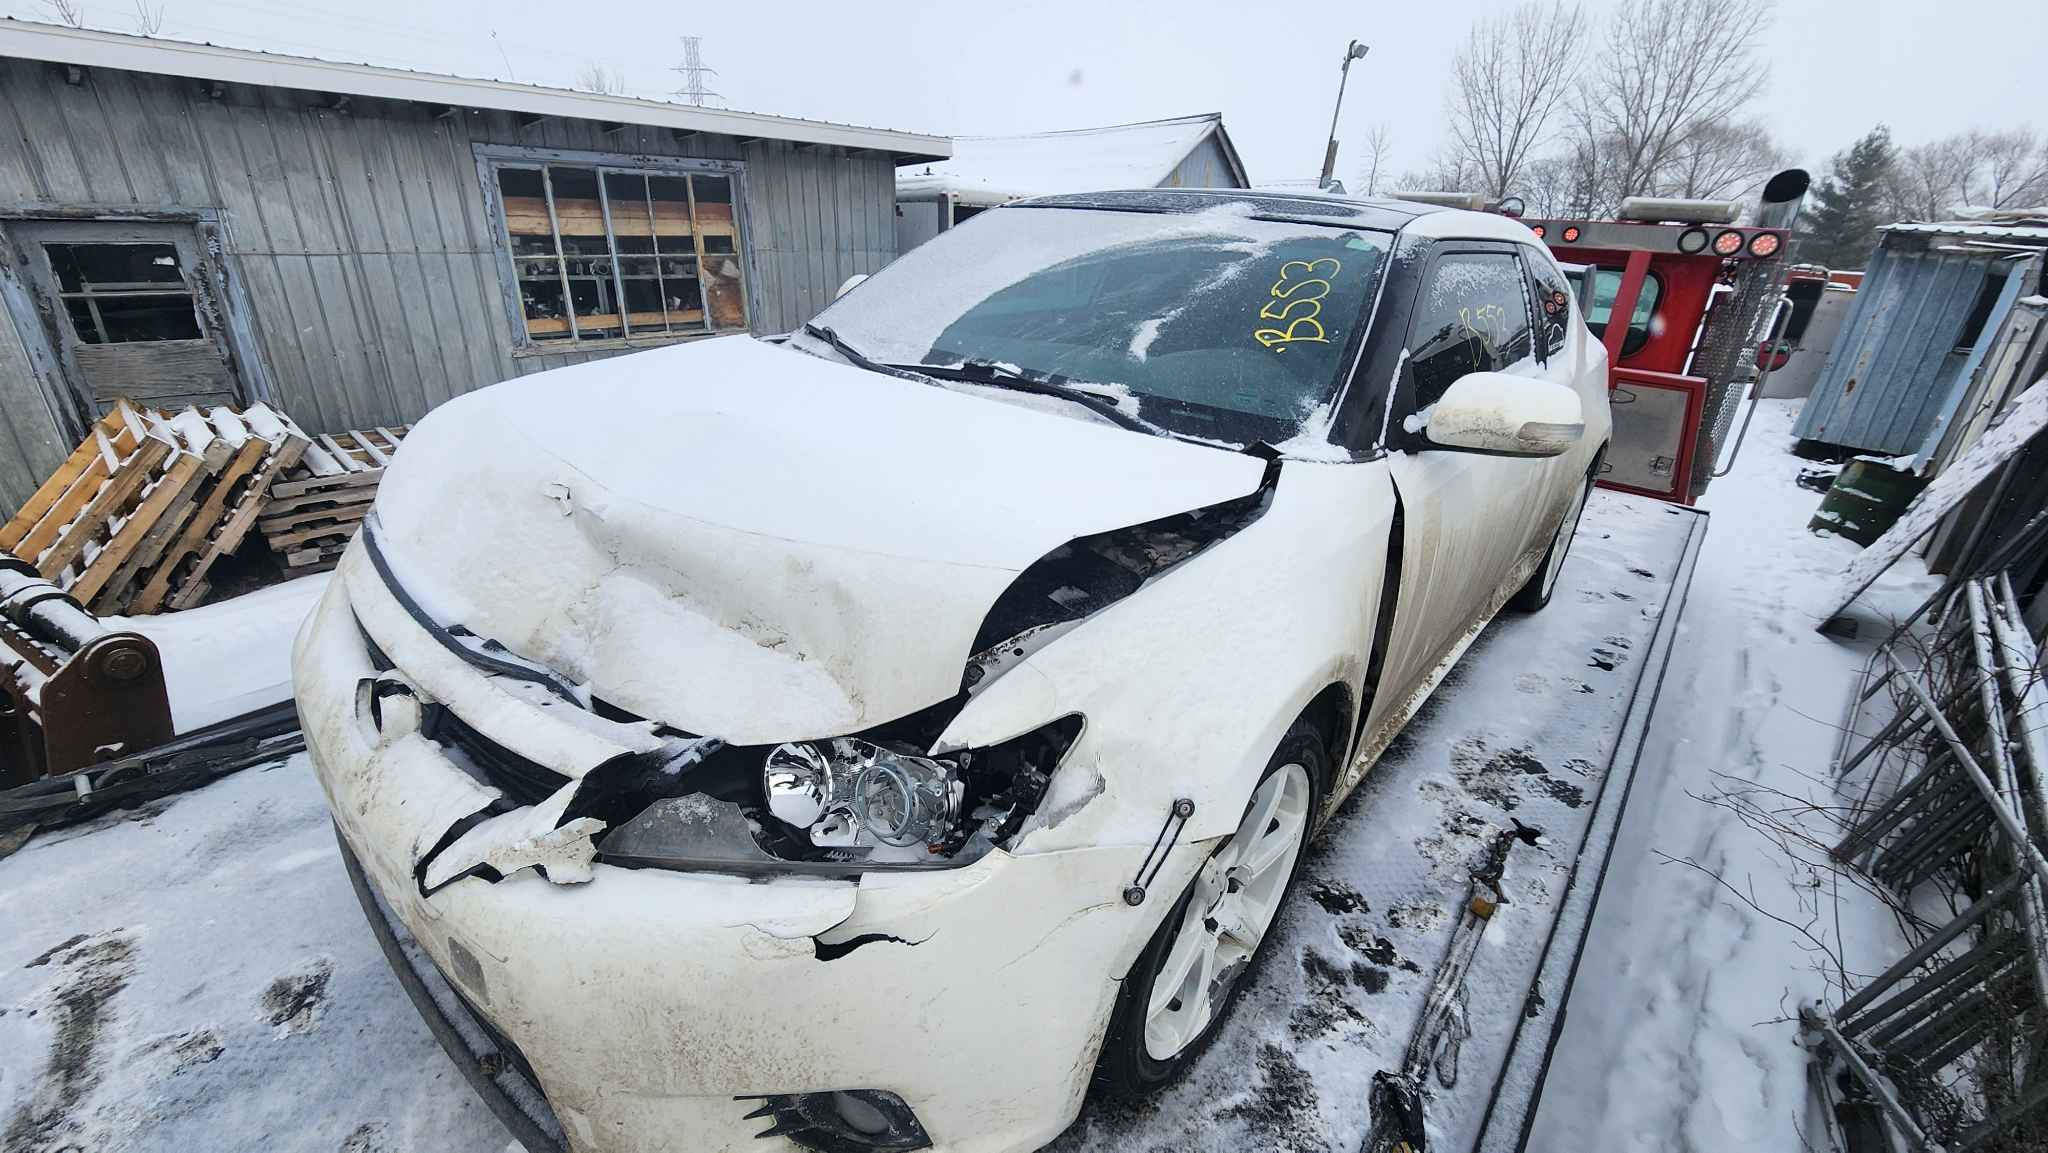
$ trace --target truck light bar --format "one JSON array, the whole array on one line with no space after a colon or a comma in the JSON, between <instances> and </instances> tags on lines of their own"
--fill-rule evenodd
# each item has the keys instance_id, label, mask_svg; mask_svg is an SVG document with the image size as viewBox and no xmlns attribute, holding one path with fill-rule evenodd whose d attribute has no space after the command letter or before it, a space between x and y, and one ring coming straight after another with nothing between
<instances>
[{"instance_id":1,"label":"truck light bar","mask_svg":"<svg viewBox=\"0 0 2048 1153\"><path fill-rule=\"evenodd\" d=\"M1623 201L1617 214L1618 220L1638 222L1668 222L1722 224L1733 224L1739 217L1742 207L1741 202L1694 199L1650 197L1629 197Z\"/></svg>"},{"instance_id":2,"label":"truck light bar","mask_svg":"<svg viewBox=\"0 0 2048 1153\"><path fill-rule=\"evenodd\" d=\"M1394 199L1429 204L1442 207L1482 212L1486 207L1486 197L1480 193L1455 192L1411 191L1396 190L1389 194Z\"/></svg>"},{"instance_id":3,"label":"truck light bar","mask_svg":"<svg viewBox=\"0 0 2048 1153\"><path fill-rule=\"evenodd\" d=\"M1775 259L1785 255L1787 236L1784 229L1714 228L1696 225L1595 220L1587 221L1526 219L1522 221L1542 240L1554 248L1635 251L1705 257Z\"/></svg>"}]
</instances>

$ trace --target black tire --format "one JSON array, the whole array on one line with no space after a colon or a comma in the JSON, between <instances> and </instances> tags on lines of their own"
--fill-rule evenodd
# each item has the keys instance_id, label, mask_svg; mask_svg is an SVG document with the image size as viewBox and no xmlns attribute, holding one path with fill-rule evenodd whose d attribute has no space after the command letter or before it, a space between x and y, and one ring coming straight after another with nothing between
<instances>
[{"instance_id":1,"label":"black tire","mask_svg":"<svg viewBox=\"0 0 2048 1153\"><path fill-rule=\"evenodd\" d=\"M1197 886L1190 880L1122 982L1094 1073L1095 1088L1111 1096L1131 1101L1149 1095L1174 1080L1206 1049L1228 1018L1239 993L1271 953L1267 945L1276 930L1270 927L1249 961L1239 969L1219 1001L1217 1011L1202 1033L1168 1061L1155 1059L1145 1044L1145 1011L1154 984ZM1308 770L1311 794L1310 815L1302 834L1305 845L1332 777L1324 737L1303 717L1291 726L1258 780L1260 784L1288 763L1299 763ZM1306 853L1298 853L1282 896L1273 926L1284 917Z\"/></svg>"},{"instance_id":2,"label":"black tire","mask_svg":"<svg viewBox=\"0 0 2048 1153\"><path fill-rule=\"evenodd\" d=\"M1585 499L1589 496L1594 484L1593 478L1589 476L1585 481L1576 506L1569 510L1541 561L1525 583L1509 600L1509 607L1521 613L1532 613L1540 610L1548 604L1555 589L1555 578L1546 583L1546 577L1551 576L1552 557L1562 552L1567 555L1583 511Z\"/></svg>"}]
</instances>

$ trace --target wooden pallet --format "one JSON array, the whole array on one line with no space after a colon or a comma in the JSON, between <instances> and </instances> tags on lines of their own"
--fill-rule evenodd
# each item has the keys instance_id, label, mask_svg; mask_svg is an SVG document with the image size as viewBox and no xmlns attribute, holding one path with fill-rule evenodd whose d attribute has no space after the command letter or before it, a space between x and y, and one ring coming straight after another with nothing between
<instances>
[{"instance_id":1,"label":"wooden pallet","mask_svg":"<svg viewBox=\"0 0 2048 1153\"><path fill-rule=\"evenodd\" d=\"M372 506L378 482L409 426L318 435L289 476L271 486L270 499L257 527L272 551L282 558L290 572L317 571L332 567Z\"/></svg>"},{"instance_id":2,"label":"wooden pallet","mask_svg":"<svg viewBox=\"0 0 2048 1153\"><path fill-rule=\"evenodd\" d=\"M310 441L289 419L258 405L245 414L214 414L217 425L247 416L258 420L242 423L247 436L173 546L163 556L137 596L130 611L142 613L188 608L201 602L210 588L206 578L215 561L238 550L266 506L270 485L296 464Z\"/></svg>"},{"instance_id":3,"label":"wooden pallet","mask_svg":"<svg viewBox=\"0 0 2048 1153\"><path fill-rule=\"evenodd\" d=\"M176 526L203 471L221 456L189 441L194 429L204 423L194 409L173 417L122 401L96 422L82 444L0 531L7 550L33 563L41 577L59 584L82 603L92 604L108 586L133 575L137 558L146 558L167 540L167 526Z\"/></svg>"},{"instance_id":4,"label":"wooden pallet","mask_svg":"<svg viewBox=\"0 0 2048 1153\"><path fill-rule=\"evenodd\" d=\"M374 499L375 485L406 429L384 428L311 437L283 414L263 406L160 412L123 399L91 427L90 434L0 530L0 549L30 560L40 573L97 613L146 613L196 606L209 592L207 574L219 559L238 550L254 529L269 539L293 574L331 567Z\"/></svg>"}]
</instances>

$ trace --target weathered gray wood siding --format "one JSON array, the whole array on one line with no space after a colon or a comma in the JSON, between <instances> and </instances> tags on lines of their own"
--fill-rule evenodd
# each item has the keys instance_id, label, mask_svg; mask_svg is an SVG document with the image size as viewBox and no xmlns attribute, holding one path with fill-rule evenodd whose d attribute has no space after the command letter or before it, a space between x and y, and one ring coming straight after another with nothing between
<instances>
[{"instance_id":1,"label":"weathered gray wood siding","mask_svg":"<svg viewBox=\"0 0 2048 1153\"><path fill-rule=\"evenodd\" d=\"M0 519L16 510L72 449L71 439L32 373L27 351L5 311L0 309Z\"/></svg>"},{"instance_id":2,"label":"weathered gray wood siding","mask_svg":"<svg viewBox=\"0 0 2048 1153\"><path fill-rule=\"evenodd\" d=\"M75 86L57 65L0 58L0 209L219 209L227 237L226 274L246 292L253 334L274 399L312 431L408 422L459 393L517 375L616 354L597 350L514 356L514 330L502 290L499 240L491 230L472 145L482 143L655 156L706 157L744 162L754 331L787 331L823 307L846 276L878 270L895 256L893 161L886 155L557 119L522 126L513 114L358 99L344 112L321 94L231 84L215 98L201 81L90 69ZM20 382L0 382L1 420L25 425L0 435L0 447L42 435L14 399ZM18 504L16 471L40 478L56 461L30 451L27 470L0 466L0 494ZM18 373L20 362L0 346L0 374Z\"/></svg>"},{"instance_id":3,"label":"weathered gray wood siding","mask_svg":"<svg viewBox=\"0 0 2048 1153\"><path fill-rule=\"evenodd\" d=\"M1161 187L1239 187L1242 183L1233 172L1224 152L1213 133L1204 139L1182 160L1162 183Z\"/></svg>"}]
</instances>

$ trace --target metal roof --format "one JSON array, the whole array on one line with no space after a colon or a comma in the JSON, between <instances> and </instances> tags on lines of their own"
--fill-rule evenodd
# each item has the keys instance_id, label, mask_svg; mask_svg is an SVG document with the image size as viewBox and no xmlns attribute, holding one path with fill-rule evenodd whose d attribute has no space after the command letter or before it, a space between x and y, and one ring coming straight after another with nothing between
<instances>
[{"instance_id":1,"label":"metal roof","mask_svg":"<svg viewBox=\"0 0 2048 1153\"><path fill-rule=\"evenodd\" d=\"M1215 138L1239 184L1249 183L1218 112L1162 120L1012 136L956 136L952 159L915 172L898 173L898 197L913 198L948 192L998 202L1019 197L1158 186L1204 141Z\"/></svg>"},{"instance_id":2,"label":"metal roof","mask_svg":"<svg viewBox=\"0 0 2048 1153\"><path fill-rule=\"evenodd\" d=\"M493 109L551 117L580 119L887 152L903 163L949 158L952 142L943 137L532 85L437 74L22 21L0 18L0 56L74 65L467 108Z\"/></svg>"}]
</instances>

